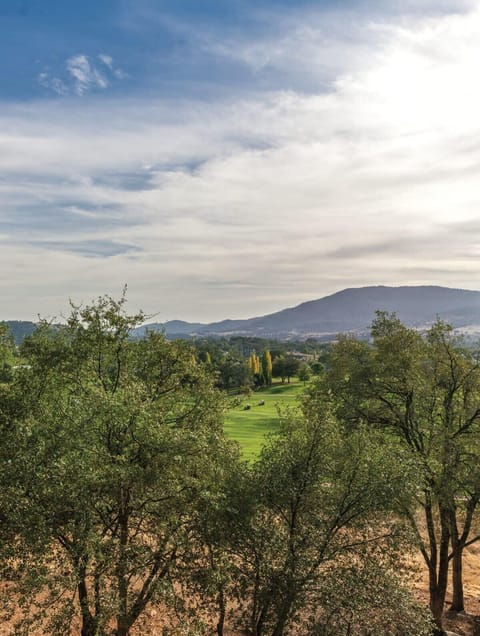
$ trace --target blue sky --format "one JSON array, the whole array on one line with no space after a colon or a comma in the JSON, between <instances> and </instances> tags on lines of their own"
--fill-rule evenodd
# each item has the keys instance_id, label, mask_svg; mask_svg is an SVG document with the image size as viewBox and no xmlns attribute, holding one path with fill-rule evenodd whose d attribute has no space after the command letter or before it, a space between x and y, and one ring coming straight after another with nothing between
<instances>
[{"instance_id":1,"label":"blue sky","mask_svg":"<svg viewBox=\"0 0 480 636\"><path fill-rule=\"evenodd\" d=\"M118 294L127 282L132 307L158 314L157 319L209 320L260 315L350 286L373 284L435 284L480 289L478 272L480 191L478 187L480 91L476 79L480 53L480 15L478 3L466 0L340 1L148 0L3 0L0 6L0 215L1 319L57 315L66 309L68 296L80 302L104 293Z\"/></svg>"},{"instance_id":2,"label":"blue sky","mask_svg":"<svg viewBox=\"0 0 480 636\"><path fill-rule=\"evenodd\" d=\"M77 2L61 0L5 0L0 12L2 23L2 90L6 98L15 99L49 98L53 94L70 94L80 87L68 60L80 56L87 57L92 72L96 70L108 86L104 86L93 78L87 90L93 93L108 89L110 95L120 96L146 94L169 98L181 96L202 98L232 91L294 87L301 79L259 68L252 75L251 68L233 55L223 55L213 46L224 41L238 41L282 37L282 21L312 11L330 13L340 5L344 11L352 11L351 6L375 12L375 3L298 0L294 3L285 0L248 2L240 0L110 0Z\"/></svg>"}]
</instances>

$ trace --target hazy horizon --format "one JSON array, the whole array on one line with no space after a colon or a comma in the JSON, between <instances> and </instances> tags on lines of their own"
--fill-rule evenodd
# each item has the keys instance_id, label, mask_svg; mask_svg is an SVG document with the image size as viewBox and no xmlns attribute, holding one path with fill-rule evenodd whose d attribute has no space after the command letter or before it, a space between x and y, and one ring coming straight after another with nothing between
<instances>
[{"instance_id":1,"label":"hazy horizon","mask_svg":"<svg viewBox=\"0 0 480 636\"><path fill-rule=\"evenodd\" d=\"M68 299L85 303L104 293L119 296L126 282L130 309L141 308L161 322L176 319L205 322L264 315L349 288L371 285L435 285L474 290L480 287L478 274L480 189L478 185L480 88L475 80L480 50L480 6L469 0L374 1L299 0L293 7L286 0L224 1L85 0L82 4L42 3L37 0L7 0L0 10L3 38L0 44L0 169L0 265L2 269L0 318L29 320L68 312Z\"/></svg>"},{"instance_id":2,"label":"hazy horizon","mask_svg":"<svg viewBox=\"0 0 480 636\"><path fill-rule=\"evenodd\" d=\"M161 318L161 312L155 313L145 312L145 320L142 324L164 324L170 322L182 322L194 324L202 324L206 325L222 322L226 320L246 320L266 316L280 312L287 309L294 309L302 305L326 299L341 293L358 290L369 290L377 288L395 289L416 288L426 287L452 291L471 291L480 293L480 290L448 287L435 285L430 285L426 286L420 285L416 286L410 285L368 285L370 286L350 287L344 288L317 298L312 298L300 301L291 305L278 307L264 314L258 314L248 313L248 309L245 310L244 315L240 316L236 315L226 315L216 319L203 321L192 318L188 320L180 316L166 319ZM55 322L62 323L68 318L70 308L66 311L56 315L50 314L42 315L38 314L35 319L21 319L14 317L4 317L0 316L0 321L12 321L35 322L39 319L54 320ZM139 310L144 310L140 307L133 307L128 301L128 292L127 295L127 311L133 313ZM80 302L70 299L74 305L88 304L97 299L93 298ZM121 294L119 293L114 298L120 298Z\"/></svg>"}]
</instances>

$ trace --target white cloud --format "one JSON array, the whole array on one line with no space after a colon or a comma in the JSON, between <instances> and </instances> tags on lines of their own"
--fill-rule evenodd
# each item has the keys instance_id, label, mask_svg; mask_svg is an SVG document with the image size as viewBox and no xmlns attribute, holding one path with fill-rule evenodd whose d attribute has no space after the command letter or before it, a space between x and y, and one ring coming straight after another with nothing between
<instances>
[{"instance_id":1,"label":"white cloud","mask_svg":"<svg viewBox=\"0 0 480 636\"><path fill-rule=\"evenodd\" d=\"M113 58L109 55L103 54L99 54L98 57L102 63L108 67L110 69L114 68L113 67Z\"/></svg>"},{"instance_id":2,"label":"white cloud","mask_svg":"<svg viewBox=\"0 0 480 636\"><path fill-rule=\"evenodd\" d=\"M3 108L0 117L0 191L4 204L0 216L3 239L0 261L4 305L15 307L10 316L24 317L36 310L48 313L66 297L89 298L104 291L117 291L128 281L132 301L150 311L162 310L160 318L210 319L261 314L349 286L380 283L435 283L478 288L479 227L480 191L478 187L480 87L476 81L476 68L480 53L480 11L463 14L359 25L353 48L331 34L320 65L313 60L309 71L323 87L320 92L271 91L219 103L149 100L74 100ZM95 259L68 250L69 240L131 245L140 251ZM291 38L298 57L292 65L310 64L317 42L310 19L303 53L297 24ZM86 91L96 82L91 60L76 55L72 77ZM28 241L11 222L22 214L31 214ZM280 69L288 66L286 51L270 53L270 62ZM335 69L328 90L323 82L325 65ZM49 210L60 210L57 223L47 223ZM65 251L46 247L48 242L65 243ZM36 209L45 215L45 223L33 220ZM268 52L269 42L257 43Z\"/></svg>"},{"instance_id":3,"label":"white cloud","mask_svg":"<svg viewBox=\"0 0 480 636\"><path fill-rule=\"evenodd\" d=\"M74 82L74 90L78 95L82 95L92 88L99 88L104 89L108 87L109 83L103 74L91 63L86 55L77 55L68 59L66 63L66 67Z\"/></svg>"},{"instance_id":4,"label":"white cloud","mask_svg":"<svg viewBox=\"0 0 480 636\"><path fill-rule=\"evenodd\" d=\"M78 54L67 59L65 63L66 77L62 79L52 74L48 69L43 71L37 76L37 80L40 85L52 91L58 95L62 95L75 94L79 96L83 96L92 91L97 90L106 90L111 84L111 79L123 80L129 77L122 69L115 66L112 56L100 53L97 57L103 67L101 71L91 58L84 54Z\"/></svg>"},{"instance_id":5,"label":"white cloud","mask_svg":"<svg viewBox=\"0 0 480 636\"><path fill-rule=\"evenodd\" d=\"M40 85L50 90L59 95L64 95L68 94L69 90L63 81L58 78L51 78L47 72L41 72L38 76L37 80Z\"/></svg>"}]
</instances>

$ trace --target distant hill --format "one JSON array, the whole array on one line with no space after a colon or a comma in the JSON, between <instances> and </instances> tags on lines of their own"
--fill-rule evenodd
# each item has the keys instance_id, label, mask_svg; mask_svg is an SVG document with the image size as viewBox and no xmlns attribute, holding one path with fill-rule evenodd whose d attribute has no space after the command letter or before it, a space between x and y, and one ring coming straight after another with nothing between
<instances>
[{"instance_id":1,"label":"distant hill","mask_svg":"<svg viewBox=\"0 0 480 636\"><path fill-rule=\"evenodd\" d=\"M207 324L172 321L162 324L146 325L151 329L163 329L168 336L177 335L216 335L220 336L243 335L278 338L282 339L312 337L330 339L340 332L366 333L377 309L395 313L407 325L419 328L425 327L432 323L439 317L457 328L480 334L480 292L436 286L403 286L399 287L373 286L359 288L349 288L319 299L311 301L267 315L244 320L228 320Z\"/></svg>"},{"instance_id":2,"label":"distant hill","mask_svg":"<svg viewBox=\"0 0 480 636\"><path fill-rule=\"evenodd\" d=\"M460 330L480 337L480 292L436 286L403 286L399 287L372 286L357 288L349 288L319 299L306 302L268 315L240 320L226 320L208 324L187 322L180 320L145 325L135 330L136 337L142 337L146 330L164 331L168 337L219 336L241 335L285 339L314 337L327 340L332 339L339 333L352 332L358 335L366 334L377 310L396 312L399 318L407 325L418 328L428 327L439 317ZM35 323L26 321L6 321L12 332L17 343L35 330Z\"/></svg>"},{"instance_id":3,"label":"distant hill","mask_svg":"<svg viewBox=\"0 0 480 636\"><path fill-rule=\"evenodd\" d=\"M4 324L8 325L17 345L27 336L31 335L36 329L36 324L32 322L28 321L4 321Z\"/></svg>"},{"instance_id":4,"label":"distant hill","mask_svg":"<svg viewBox=\"0 0 480 636\"><path fill-rule=\"evenodd\" d=\"M139 337L143 337L148 330L165 332L168 336L187 336L201 331L208 326L202 323L191 323L180 320L174 320L163 323L150 323L135 329L135 336Z\"/></svg>"}]
</instances>

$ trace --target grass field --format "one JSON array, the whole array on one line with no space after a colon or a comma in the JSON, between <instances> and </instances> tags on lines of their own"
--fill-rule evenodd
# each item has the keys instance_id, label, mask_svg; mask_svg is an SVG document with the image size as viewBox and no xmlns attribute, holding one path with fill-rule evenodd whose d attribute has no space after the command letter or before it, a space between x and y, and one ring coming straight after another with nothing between
<instances>
[{"instance_id":1,"label":"grass field","mask_svg":"<svg viewBox=\"0 0 480 636\"><path fill-rule=\"evenodd\" d=\"M242 399L242 403L228 412L225 419L225 431L228 436L238 441L245 459L252 459L258 455L266 434L276 430L279 422L278 408L283 409L289 406L293 407L298 405L298 398L304 390L303 382L293 382L289 384L275 384L270 387L261 389ZM251 404L250 410L243 410L246 404ZM262 406L258 405L261 400L266 403Z\"/></svg>"}]
</instances>

